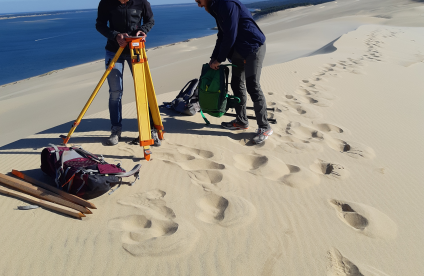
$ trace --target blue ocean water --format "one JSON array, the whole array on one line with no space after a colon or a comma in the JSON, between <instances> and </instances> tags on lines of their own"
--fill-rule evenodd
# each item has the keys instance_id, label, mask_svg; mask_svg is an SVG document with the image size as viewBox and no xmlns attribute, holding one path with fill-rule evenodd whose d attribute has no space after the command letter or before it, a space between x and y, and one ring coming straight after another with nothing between
<instances>
[{"instance_id":1,"label":"blue ocean water","mask_svg":"<svg viewBox=\"0 0 424 276\"><path fill-rule=\"evenodd\" d=\"M14 14L0 15L0 32L3 38L0 44L0 85L9 83L42 74L51 71L81 64L104 58L106 39L94 28L97 16L97 10L90 10L46 12L30 14ZM147 38L146 47L150 48L186 40L192 38L201 37L217 33L212 28L216 26L215 20L203 9L198 8L196 4L180 4L178 5L162 5L152 6L155 20L155 25L149 33Z\"/></svg>"}]
</instances>

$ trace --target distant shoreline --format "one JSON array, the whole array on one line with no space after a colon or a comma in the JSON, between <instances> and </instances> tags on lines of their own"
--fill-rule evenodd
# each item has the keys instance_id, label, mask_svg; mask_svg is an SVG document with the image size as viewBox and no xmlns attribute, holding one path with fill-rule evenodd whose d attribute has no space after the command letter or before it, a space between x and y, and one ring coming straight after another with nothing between
<instances>
[{"instance_id":1,"label":"distant shoreline","mask_svg":"<svg viewBox=\"0 0 424 276\"><path fill-rule=\"evenodd\" d=\"M49 71L45 73L27 78L0 85L0 89L8 86L17 84L26 81L36 78L47 76L76 66L80 66L86 64L102 62L104 59L95 60L79 64ZM17 18L32 17L53 15L70 13L79 12L88 12L98 10L96 9L86 9L84 10L78 10L58 11L46 12L41 14L35 13L23 13L28 15L10 17L6 19L0 17L0 20L14 19ZM187 39L182 41L161 45L156 46L151 48L147 48L146 51L158 49L175 45L193 40L198 39L209 36L211 35L207 35L205 36L195 37ZM266 16L273 13L278 12L279 11L270 11L267 13L262 14L254 20L259 21ZM210 30L219 30L216 26ZM175 4L178 5L185 5L183 4ZM297 6L291 8L297 8ZM161 5L156 5L159 6Z\"/></svg>"},{"instance_id":2,"label":"distant shoreline","mask_svg":"<svg viewBox=\"0 0 424 276\"><path fill-rule=\"evenodd\" d=\"M105 60L103 59L99 59L92 61L83 63L76 65L63 68L54 70L38 75L37 75L8 83L0 85L0 89L9 86L13 85L36 78L38 78L54 74L64 70L83 65L88 64L103 62ZM150 50L150 51L162 48L169 47L194 40L202 38L208 36L205 36L201 37L191 38L183 41L162 45L157 46L150 48L146 48L146 52Z\"/></svg>"}]
</instances>

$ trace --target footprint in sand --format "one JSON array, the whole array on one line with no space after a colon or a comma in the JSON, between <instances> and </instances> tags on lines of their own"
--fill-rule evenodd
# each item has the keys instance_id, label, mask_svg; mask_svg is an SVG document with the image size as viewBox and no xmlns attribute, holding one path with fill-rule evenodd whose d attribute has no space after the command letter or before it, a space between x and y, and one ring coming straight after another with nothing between
<instances>
[{"instance_id":1,"label":"footprint in sand","mask_svg":"<svg viewBox=\"0 0 424 276\"><path fill-rule=\"evenodd\" d=\"M329 147L335 150L343 153L353 158L361 158L372 159L375 157L375 153L373 149L364 145L357 143L347 142L340 139L333 138L327 135L325 141Z\"/></svg>"},{"instance_id":2,"label":"footprint in sand","mask_svg":"<svg viewBox=\"0 0 424 276\"><path fill-rule=\"evenodd\" d=\"M177 162L193 160L195 159L195 157L191 155L178 153L172 153L168 151L160 152L155 151L153 157L155 159L157 159L167 161Z\"/></svg>"},{"instance_id":3,"label":"footprint in sand","mask_svg":"<svg viewBox=\"0 0 424 276\"><path fill-rule=\"evenodd\" d=\"M211 170L200 170L196 171L191 171L189 172L189 176L194 180L198 182L205 183L213 184L215 185L219 183L223 180L223 173L219 171Z\"/></svg>"},{"instance_id":4,"label":"footprint in sand","mask_svg":"<svg viewBox=\"0 0 424 276\"><path fill-rule=\"evenodd\" d=\"M342 255L336 248L331 248L327 253L328 264L327 265L327 276L364 276L356 265Z\"/></svg>"},{"instance_id":5,"label":"footprint in sand","mask_svg":"<svg viewBox=\"0 0 424 276\"><path fill-rule=\"evenodd\" d=\"M250 202L238 196L226 195L226 197L210 192L208 194L198 200L197 205L199 209L195 216L201 221L211 224L217 224L224 227L229 227L245 225L253 220L256 215L256 209Z\"/></svg>"},{"instance_id":6,"label":"footprint in sand","mask_svg":"<svg viewBox=\"0 0 424 276\"><path fill-rule=\"evenodd\" d=\"M344 131L343 129L335 125L326 123L322 123L312 122L313 125L319 130L326 133L330 133L332 132L339 133L343 133Z\"/></svg>"},{"instance_id":7,"label":"footprint in sand","mask_svg":"<svg viewBox=\"0 0 424 276\"><path fill-rule=\"evenodd\" d=\"M267 179L279 182L280 184L284 184L294 188L305 188L314 185L319 184L320 180L318 176L305 168L295 166L286 164L276 157L256 154L244 155L246 154L238 154L233 156L235 167L239 169Z\"/></svg>"},{"instance_id":8,"label":"footprint in sand","mask_svg":"<svg viewBox=\"0 0 424 276\"><path fill-rule=\"evenodd\" d=\"M349 176L349 172L342 165L328 162L325 161L320 159L318 159L313 163L315 164L310 165L310 169L314 172L320 175L323 175L331 179L333 179L340 180L345 179Z\"/></svg>"},{"instance_id":9,"label":"footprint in sand","mask_svg":"<svg viewBox=\"0 0 424 276\"><path fill-rule=\"evenodd\" d=\"M397 224L382 212L370 206L363 204L351 202L346 202L333 199L328 202L335 209L339 218L345 223L360 233L372 238L393 239L397 236Z\"/></svg>"},{"instance_id":10,"label":"footprint in sand","mask_svg":"<svg viewBox=\"0 0 424 276\"><path fill-rule=\"evenodd\" d=\"M323 81L327 81L327 80L321 77L317 76L315 77L314 77L310 79L309 78L309 83Z\"/></svg>"},{"instance_id":11,"label":"footprint in sand","mask_svg":"<svg viewBox=\"0 0 424 276\"><path fill-rule=\"evenodd\" d=\"M341 254L340 251L335 248L331 248L327 253L327 266L326 268L327 272L327 276L389 276L389 275L373 267L364 265L357 265L352 262Z\"/></svg>"},{"instance_id":12,"label":"footprint in sand","mask_svg":"<svg viewBox=\"0 0 424 276\"><path fill-rule=\"evenodd\" d=\"M323 70L315 73L313 73L313 76L320 77L327 76L331 76L331 75L327 70Z\"/></svg>"},{"instance_id":13,"label":"footprint in sand","mask_svg":"<svg viewBox=\"0 0 424 276\"><path fill-rule=\"evenodd\" d=\"M324 134L317 130L302 124L298 122L292 122L287 125L286 129L286 133L294 136L303 140L317 141L321 141L324 140Z\"/></svg>"},{"instance_id":14,"label":"footprint in sand","mask_svg":"<svg viewBox=\"0 0 424 276\"><path fill-rule=\"evenodd\" d=\"M225 165L213 161L201 159L194 159L196 160L192 160L183 162L175 163L179 166L184 170L190 171L195 170L221 170L225 169Z\"/></svg>"},{"instance_id":15,"label":"footprint in sand","mask_svg":"<svg viewBox=\"0 0 424 276\"><path fill-rule=\"evenodd\" d=\"M166 193L160 190L154 190L144 193L136 194L123 200L118 201L119 204L135 208L138 213L113 219L108 222L108 228L112 230L122 232L121 236L122 246L126 251L135 256L160 256L174 254L180 254L189 250L198 238L198 231L190 224L182 220L177 222L175 214L172 209L168 208L163 198Z\"/></svg>"},{"instance_id":16,"label":"footprint in sand","mask_svg":"<svg viewBox=\"0 0 424 276\"><path fill-rule=\"evenodd\" d=\"M192 170L205 170L209 169L216 170L220 170L225 169L225 165L209 160L208 160L216 155L211 151L194 148L186 147L181 145L177 145L176 154L174 149L165 151L156 153L156 158L164 161L165 162L174 164L180 166L182 169L191 171Z\"/></svg>"},{"instance_id":17,"label":"footprint in sand","mask_svg":"<svg viewBox=\"0 0 424 276\"><path fill-rule=\"evenodd\" d=\"M166 149L162 150L162 149L155 150L155 157L159 159L164 160L176 162L193 160L199 157L209 159L207 158L211 158L215 156L213 152L206 150L199 149L195 148L192 148L181 145L176 144L176 150L174 149Z\"/></svg>"},{"instance_id":18,"label":"footprint in sand","mask_svg":"<svg viewBox=\"0 0 424 276\"><path fill-rule=\"evenodd\" d=\"M309 89L303 88L299 88L294 92L300 95L306 96L310 96L324 99L329 100L333 100L337 98L333 95L327 92L320 91L313 89L307 88Z\"/></svg>"},{"instance_id":19,"label":"footprint in sand","mask_svg":"<svg viewBox=\"0 0 424 276\"><path fill-rule=\"evenodd\" d=\"M293 101L285 101L285 105L286 104L289 111L297 115L299 115L306 118L314 119L322 117L322 115L311 107L307 107L303 105L302 104L301 102Z\"/></svg>"},{"instance_id":20,"label":"footprint in sand","mask_svg":"<svg viewBox=\"0 0 424 276\"><path fill-rule=\"evenodd\" d=\"M206 158L206 159L214 157L216 155L211 151L194 148L192 148L180 145L176 145L178 146L177 151L181 153L182 154L194 155L199 157Z\"/></svg>"},{"instance_id":21,"label":"footprint in sand","mask_svg":"<svg viewBox=\"0 0 424 276\"><path fill-rule=\"evenodd\" d=\"M298 97L302 102L311 104L322 107L328 107L332 106L333 103L328 100L317 97L311 96L301 96L299 97Z\"/></svg>"},{"instance_id":22,"label":"footprint in sand","mask_svg":"<svg viewBox=\"0 0 424 276\"><path fill-rule=\"evenodd\" d=\"M320 181L319 177L306 168L296 166L292 165L287 165L288 169L289 169L290 173L284 176L278 180L280 182L288 186L295 188L306 188L315 185L319 185Z\"/></svg>"},{"instance_id":23,"label":"footprint in sand","mask_svg":"<svg viewBox=\"0 0 424 276\"><path fill-rule=\"evenodd\" d=\"M303 86L310 87L315 87L315 84L312 83L308 80L302 80L301 83Z\"/></svg>"},{"instance_id":24,"label":"footprint in sand","mask_svg":"<svg viewBox=\"0 0 424 276\"><path fill-rule=\"evenodd\" d=\"M291 136L284 136L277 134L273 134L274 137L281 142L278 146L280 148L289 153L294 153L315 152L320 152L324 149L323 148L320 144L314 143L309 142L311 141L304 140Z\"/></svg>"},{"instance_id":25,"label":"footprint in sand","mask_svg":"<svg viewBox=\"0 0 424 276\"><path fill-rule=\"evenodd\" d=\"M191 179L193 184L199 185L203 188L207 190L215 190L218 183L219 184L223 179L223 173L219 171L215 170L198 170L196 171L189 171L188 174Z\"/></svg>"},{"instance_id":26,"label":"footprint in sand","mask_svg":"<svg viewBox=\"0 0 424 276\"><path fill-rule=\"evenodd\" d=\"M292 95L288 94L284 96L286 97L284 98L296 101L298 99L296 98Z\"/></svg>"}]
</instances>

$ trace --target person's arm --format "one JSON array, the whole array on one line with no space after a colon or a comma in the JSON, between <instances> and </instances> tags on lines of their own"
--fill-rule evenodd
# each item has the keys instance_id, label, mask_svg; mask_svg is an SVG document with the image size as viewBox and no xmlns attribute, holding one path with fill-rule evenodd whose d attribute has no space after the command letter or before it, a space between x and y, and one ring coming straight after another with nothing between
<instances>
[{"instance_id":1,"label":"person's arm","mask_svg":"<svg viewBox=\"0 0 424 276\"><path fill-rule=\"evenodd\" d=\"M211 60L216 60L218 56L220 49L222 41L223 34L222 31L219 26L218 22L216 20L217 24L218 32L215 47L211 56Z\"/></svg>"},{"instance_id":2,"label":"person's arm","mask_svg":"<svg viewBox=\"0 0 424 276\"><path fill-rule=\"evenodd\" d=\"M239 17L239 6L233 2L224 2L220 8L220 14L223 21L220 25L222 29L222 40L220 44L219 52L216 59L220 64L226 60L229 53L235 42L237 36Z\"/></svg>"},{"instance_id":3,"label":"person's arm","mask_svg":"<svg viewBox=\"0 0 424 276\"><path fill-rule=\"evenodd\" d=\"M144 36L151 30L154 25L154 22L153 13L149 2L147 0L145 1L144 2L144 9L142 17L143 23L143 25L142 25L134 31L134 33L139 34L140 30L144 35L142 36Z\"/></svg>"},{"instance_id":4,"label":"person's arm","mask_svg":"<svg viewBox=\"0 0 424 276\"><path fill-rule=\"evenodd\" d=\"M120 33L108 27L109 16L109 12L107 8L107 1L103 0L101 0L98 7L98 16L96 20L96 27L97 31L107 38L111 40L115 40L116 36Z\"/></svg>"}]
</instances>

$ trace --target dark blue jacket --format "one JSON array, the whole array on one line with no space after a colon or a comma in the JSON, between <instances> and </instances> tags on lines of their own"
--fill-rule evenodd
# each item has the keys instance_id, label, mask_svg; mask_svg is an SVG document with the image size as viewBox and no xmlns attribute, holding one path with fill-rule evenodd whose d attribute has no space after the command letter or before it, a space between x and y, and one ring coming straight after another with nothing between
<instances>
[{"instance_id":1,"label":"dark blue jacket","mask_svg":"<svg viewBox=\"0 0 424 276\"><path fill-rule=\"evenodd\" d=\"M125 5L116 0L101 0L98 7L98 16L96 22L96 29L108 39L106 49L113 52L117 52L120 46L116 40L116 36L120 33L126 33L131 36L136 35L137 31L142 31L147 34L150 31L154 24L153 13L151 9L150 4L147 0L130 0ZM130 52L128 46L124 50L123 54L129 54ZM140 24L142 20L144 24Z\"/></svg>"},{"instance_id":2,"label":"dark blue jacket","mask_svg":"<svg viewBox=\"0 0 424 276\"><path fill-rule=\"evenodd\" d=\"M265 36L257 25L253 19L251 14L245 6L239 0L212 0L209 9L211 14L216 20L218 28L218 37L215 48L212 54L211 58L215 59L219 62L223 62L228 58L230 59L234 50L238 52L242 57L246 58L251 53L256 51L265 41Z\"/></svg>"}]
</instances>

